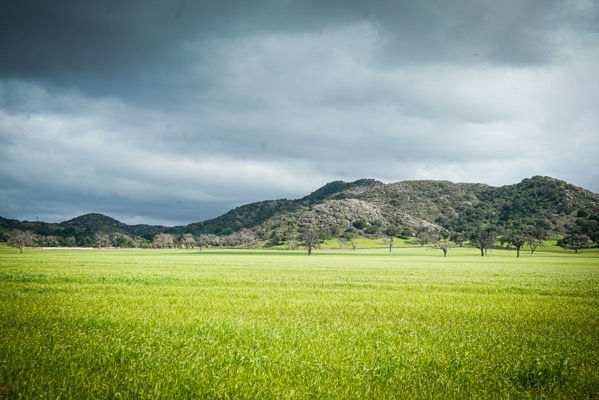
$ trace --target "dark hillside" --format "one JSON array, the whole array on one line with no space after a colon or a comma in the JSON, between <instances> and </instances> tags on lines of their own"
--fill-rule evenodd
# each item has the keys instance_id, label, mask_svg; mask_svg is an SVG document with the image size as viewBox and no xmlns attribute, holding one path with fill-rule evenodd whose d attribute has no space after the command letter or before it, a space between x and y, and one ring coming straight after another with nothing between
<instances>
[{"instance_id":1,"label":"dark hillside","mask_svg":"<svg viewBox=\"0 0 599 400\"><path fill-rule=\"evenodd\" d=\"M61 225L88 230L101 230L104 228L108 230L117 230L126 229L127 225L115 219L99 213L89 213L91 214L86 214L61 223Z\"/></svg>"},{"instance_id":2,"label":"dark hillside","mask_svg":"<svg viewBox=\"0 0 599 400\"><path fill-rule=\"evenodd\" d=\"M253 228L279 215L292 213L301 208L300 202L285 199L265 201L245 205L238 207L228 212L217 218L176 228L181 233L191 233L195 234L208 233L224 235L246 228Z\"/></svg>"}]
</instances>

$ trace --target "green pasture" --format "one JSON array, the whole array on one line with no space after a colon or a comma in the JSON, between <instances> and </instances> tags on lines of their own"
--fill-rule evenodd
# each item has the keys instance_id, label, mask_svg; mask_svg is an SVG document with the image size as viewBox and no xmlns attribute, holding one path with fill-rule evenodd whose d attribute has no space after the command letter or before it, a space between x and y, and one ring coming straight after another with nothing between
<instances>
[{"instance_id":1,"label":"green pasture","mask_svg":"<svg viewBox=\"0 0 599 400\"><path fill-rule=\"evenodd\" d=\"M582 399L599 397L599 253L524 252L518 260L511 251L494 250L482 258L476 249L451 249L446 259L441 251L421 248L378 249L359 251L319 250L309 257L303 251L215 250L98 250L84 251L0 250L0 398L21 399L244 399L391 399L512 398Z\"/></svg>"}]
</instances>

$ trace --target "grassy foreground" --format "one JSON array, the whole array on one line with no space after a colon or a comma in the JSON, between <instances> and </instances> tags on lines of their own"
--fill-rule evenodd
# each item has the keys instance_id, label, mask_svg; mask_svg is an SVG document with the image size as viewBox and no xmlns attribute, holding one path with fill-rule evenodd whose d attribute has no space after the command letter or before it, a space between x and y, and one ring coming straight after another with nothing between
<instances>
[{"instance_id":1,"label":"grassy foreground","mask_svg":"<svg viewBox=\"0 0 599 400\"><path fill-rule=\"evenodd\" d=\"M318 252L308 258L303 252L249 251L31 251L20 254L10 250L0 250L0 398L47 399L93 399L254 398L258 399L371 398L596 398L599 394L599 258L598 254L525 254L517 260L511 252L494 251L487 257L478 257L476 249L452 250L447 258L426 249L399 249L392 253L382 250L358 252Z\"/></svg>"}]
</instances>

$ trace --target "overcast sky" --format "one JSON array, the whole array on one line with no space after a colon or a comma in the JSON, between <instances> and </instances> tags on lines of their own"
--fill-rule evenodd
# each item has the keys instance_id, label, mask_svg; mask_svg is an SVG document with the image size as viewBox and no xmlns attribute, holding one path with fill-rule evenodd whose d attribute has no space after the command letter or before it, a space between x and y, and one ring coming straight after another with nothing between
<instances>
[{"instance_id":1,"label":"overcast sky","mask_svg":"<svg viewBox=\"0 0 599 400\"><path fill-rule=\"evenodd\" d=\"M90 212L101 212L128 223L181 225L213 218L237 206L260 200L303 197L329 181L372 178L387 182L417 179L433 179L507 185L535 175L547 175L599 192L599 0L378 0L22 0L0 2L0 217L59 222Z\"/></svg>"}]
</instances>

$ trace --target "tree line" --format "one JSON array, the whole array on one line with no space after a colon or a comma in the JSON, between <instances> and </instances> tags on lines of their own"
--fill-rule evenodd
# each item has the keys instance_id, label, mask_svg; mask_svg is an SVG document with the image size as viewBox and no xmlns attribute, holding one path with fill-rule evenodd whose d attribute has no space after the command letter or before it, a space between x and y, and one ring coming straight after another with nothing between
<instances>
[{"instance_id":1,"label":"tree line","mask_svg":"<svg viewBox=\"0 0 599 400\"><path fill-rule=\"evenodd\" d=\"M341 232L335 226L326 228L310 225L297 226L289 225L287 229L274 229L268 235L260 234L248 229L243 229L226 235L206 234L194 235L190 233L178 234L158 233L152 239L115 232L111 233L98 232L78 243L74 236L66 237L36 234L32 232L15 229L1 232L0 239L23 252L25 247L72 247L80 245L99 248L186 249L218 247L227 248L247 248L278 246L286 244L288 249L305 248L309 255L327 239L336 239L340 247L350 246L355 249L355 239L360 237L353 228ZM543 247L548 232L541 224L513 223L505 227L499 227L487 223L476 227L472 227L464 232L454 231L432 227L422 227L414 231L406 227L390 226L385 229L380 229L376 237L383 238L391 252L396 238L412 239L419 245L441 250L446 258L450 248L468 246L479 249L481 256L485 256L490 249L498 246L515 249L517 258L522 250L527 248L533 254L537 248ZM566 225L567 233L557 239L557 244L565 249L573 249L577 254L579 249L599 244L599 218L594 215L589 218L578 219L575 224ZM354 223L354 227L363 228L364 222L359 220Z\"/></svg>"}]
</instances>

